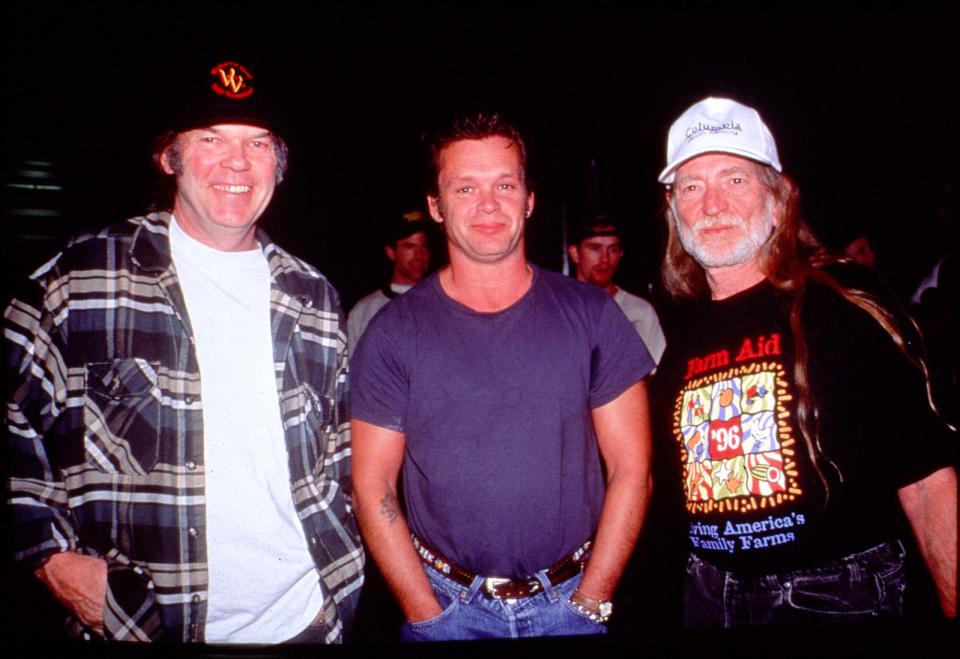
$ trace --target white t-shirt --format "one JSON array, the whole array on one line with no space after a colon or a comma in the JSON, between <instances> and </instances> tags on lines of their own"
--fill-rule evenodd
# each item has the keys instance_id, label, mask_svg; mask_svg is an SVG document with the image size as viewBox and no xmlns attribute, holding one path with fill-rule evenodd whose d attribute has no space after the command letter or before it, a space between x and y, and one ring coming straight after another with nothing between
<instances>
[{"instance_id":1,"label":"white t-shirt","mask_svg":"<svg viewBox=\"0 0 960 659\"><path fill-rule=\"evenodd\" d=\"M643 340L650 354L658 364L666 346L666 340L654 307L647 300L629 293L619 287L614 296L614 300L620 307L631 322Z\"/></svg>"},{"instance_id":2,"label":"white t-shirt","mask_svg":"<svg viewBox=\"0 0 960 659\"><path fill-rule=\"evenodd\" d=\"M351 353L355 350L360 338L369 322L379 309L386 305L391 300L383 291L378 289L358 301L351 310L348 317L348 343ZM390 290L397 294L402 294L409 290L413 285L390 283Z\"/></svg>"},{"instance_id":3,"label":"white t-shirt","mask_svg":"<svg viewBox=\"0 0 960 659\"><path fill-rule=\"evenodd\" d=\"M240 252L223 252L209 247L186 235L174 220L169 228L172 256L184 296L200 368L204 442L207 565L209 572L209 599L205 634L207 642L276 643L290 639L307 627L320 612L322 601L318 575L293 504L286 447L279 408L270 320L270 273L262 249Z\"/></svg>"}]
</instances>

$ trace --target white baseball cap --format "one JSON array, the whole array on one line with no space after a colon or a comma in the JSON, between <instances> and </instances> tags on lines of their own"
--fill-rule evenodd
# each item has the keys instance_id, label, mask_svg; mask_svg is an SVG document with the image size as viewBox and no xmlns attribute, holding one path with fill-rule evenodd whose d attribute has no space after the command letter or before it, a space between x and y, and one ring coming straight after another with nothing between
<instances>
[{"instance_id":1,"label":"white baseball cap","mask_svg":"<svg viewBox=\"0 0 960 659\"><path fill-rule=\"evenodd\" d=\"M667 165L658 178L660 182L668 185L673 183L675 170L686 161L700 154L711 152L723 152L751 159L771 166L779 172L782 170L773 136L756 110L729 99L710 97L698 102L686 110L670 128L667 147Z\"/></svg>"}]
</instances>

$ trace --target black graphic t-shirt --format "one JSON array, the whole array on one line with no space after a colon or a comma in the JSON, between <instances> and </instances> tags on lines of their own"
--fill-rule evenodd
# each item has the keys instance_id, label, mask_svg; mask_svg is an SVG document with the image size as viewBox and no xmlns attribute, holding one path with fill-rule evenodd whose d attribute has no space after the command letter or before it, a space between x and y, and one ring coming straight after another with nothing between
<instances>
[{"instance_id":1,"label":"black graphic t-shirt","mask_svg":"<svg viewBox=\"0 0 960 659\"><path fill-rule=\"evenodd\" d=\"M819 410L819 441L825 458L817 461L822 478L818 475L797 419L797 388L794 379L794 342L788 322L790 298L764 282L729 299L692 304L677 317L653 387L659 439L670 443L680 463L674 477L682 480L690 549L712 565L743 574L764 574L819 565L898 537L904 527L896 490L951 463L950 450L955 438L929 409L920 373L904 358L884 330L864 312L821 285L810 284L802 315L809 347L809 379Z\"/></svg>"}]
</instances>

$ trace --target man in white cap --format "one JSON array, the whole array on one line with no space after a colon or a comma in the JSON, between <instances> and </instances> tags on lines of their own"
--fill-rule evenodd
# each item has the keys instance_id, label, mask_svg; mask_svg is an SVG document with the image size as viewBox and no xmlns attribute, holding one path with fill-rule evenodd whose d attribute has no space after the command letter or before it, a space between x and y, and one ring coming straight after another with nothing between
<instances>
[{"instance_id":1,"label":"man in white cap","mask_svg":"<svg viewBox=\"0 0 960 659\"><path fill-rule=\"evenodd\" d=\"M956 477L951 454L956 438L928 401L924 370L908 320L868 272L839 262L822 249L798 213L798 190L782 170L773 136L756 111L732 100L710 97L692 106L670 127L666 167L658 179L665 184L669 237L662 273L667 288L682 304L655 382L659 430L680 460L690 549L684 592L684 622L689 628L867 619L901 616L905 586L902 512L906 514L947 616L955 616L957 541Z\"/></svg>"},{"instance_id":2,"label":"man in white cap","mask_svg":"<svg viewBox=\"0 0 960 659\"><path fill-rule=\"evenodd\" d=\"M15 559L35 574L67 609L72 631L88 639L185 643L333 643L341 640L358 602L364 556L352 511L349 425L345 412L347 355L343 316L336 291L318 271L273 243L257 225L285 171L288 150L279 135L270 79L236 61L197 68L156 146L154 159L173 189L171 212L156 212L76 238L37 271L4 313L9 392L6 409Z\"/></svg>"}]
</instances>

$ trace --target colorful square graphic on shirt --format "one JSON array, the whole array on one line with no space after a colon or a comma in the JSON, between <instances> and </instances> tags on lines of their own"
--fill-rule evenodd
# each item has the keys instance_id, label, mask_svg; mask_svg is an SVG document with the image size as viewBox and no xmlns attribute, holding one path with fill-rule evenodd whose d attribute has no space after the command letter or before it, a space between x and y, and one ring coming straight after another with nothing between
<instances>
[{"instance_id":1,"label":"colorful square graphic on shirt","mask_svg":"<svg viewBox=\"0 0 960 659\"><path fill-rule=\"evenodd\" d=\"M793 430L787 419L790 415L779 396L786 397L786 391L777 389L778 374L783 381L778 364L766 364L762 369L752 366L735 368L691 382L678 398L676 436L680 443L685 472L684 477L688 508L708 510L728 499L734 507L776 506L790 492L788 499L799 493L792 461Z\"/></svg>"}]
</instances>

